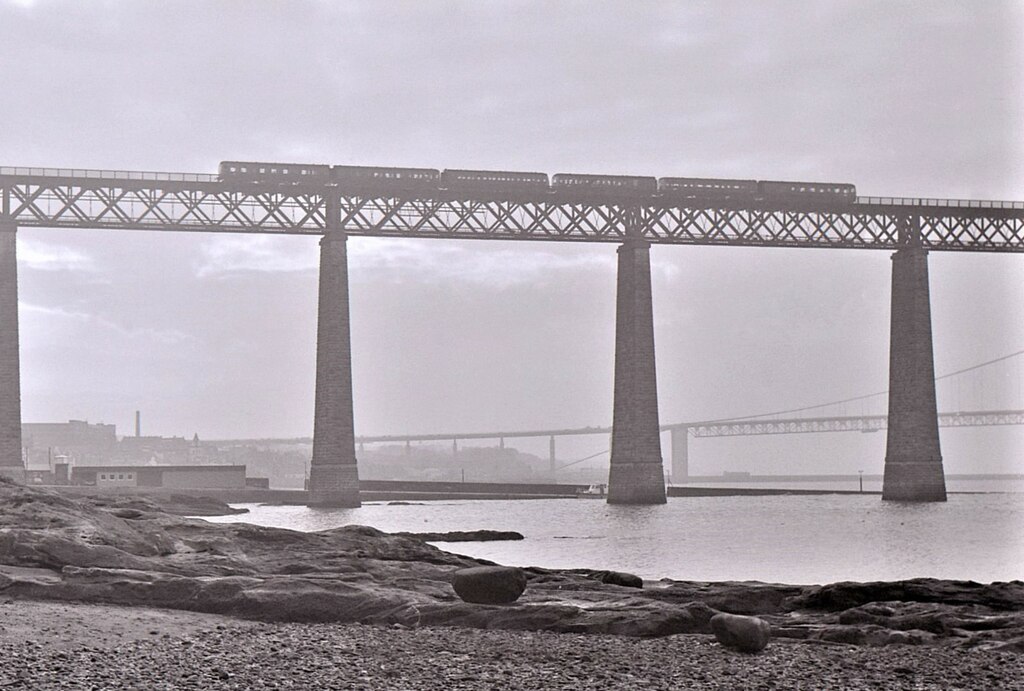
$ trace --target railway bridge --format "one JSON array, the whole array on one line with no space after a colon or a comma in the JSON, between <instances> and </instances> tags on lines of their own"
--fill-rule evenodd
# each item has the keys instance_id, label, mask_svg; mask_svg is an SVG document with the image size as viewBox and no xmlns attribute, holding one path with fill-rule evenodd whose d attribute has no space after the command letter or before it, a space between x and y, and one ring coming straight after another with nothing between
<instances>
[{"instance_id":1,"label":"railway bridge","mask_svg":"<svg viewBox=\"0 0 1024 691\"><path fill-rule=\"evenodd\" d=\"M321 239L314 433L309 502L316 505L357 506L359 485L353 419L346 240L350 236L597 242L616 244L618 257L613 416L608 502L652 505L666 501L657 404L649 250L651 244L882 250L893 252L889 398L883 500L942 501L946 497L936 405L927 259L929 251L1024 252L1024 202L868 197L849 201L814 199L724 199L606 198L523 190L379 192L332 182L275 184L228 180L209 174L1 167L0 172L0 467L21 465L16 236L18 227L30 227L317 235Z\"/></svg>"}]
</instances>

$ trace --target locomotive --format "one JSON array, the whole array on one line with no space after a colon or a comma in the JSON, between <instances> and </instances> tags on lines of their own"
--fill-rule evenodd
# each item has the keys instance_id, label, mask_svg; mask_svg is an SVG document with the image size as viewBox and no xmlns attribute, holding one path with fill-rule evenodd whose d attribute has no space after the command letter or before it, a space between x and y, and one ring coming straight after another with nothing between
<instances>
[{"instance_id":1,"label":"locomotive","mask_svg":"<svg viewBox=\"0 0 1024 691\"><path fill-rule=\"evenodd\" d=\"M777 202L818 200L831 203L853 203L857 198L854 184L842 183L770 181L731 179L631 176L558 173L550 178L544 173L530 172L447 169L442 172L436 169L225 161L220 164L219 177L225 182L283 185L336 185L357 194L401 194L432 193L442 191L499 197L520 194L549 194L557 200L632 201L649 198L673 202Z\"/></svg>"}]
</instances>

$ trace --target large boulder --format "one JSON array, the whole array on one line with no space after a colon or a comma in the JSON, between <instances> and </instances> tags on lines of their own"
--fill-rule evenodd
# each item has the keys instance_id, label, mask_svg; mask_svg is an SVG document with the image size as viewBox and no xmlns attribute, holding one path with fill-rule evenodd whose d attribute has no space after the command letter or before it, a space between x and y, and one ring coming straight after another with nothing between
<instances>
[{"instance_id":1,"label":"large boulder","mask_svg":"<svg viewBox=\"0 0 1024 691\"><path fill-rule=\"evenodd\" d=\"M526 588L526 574L520 569L515 567L493 566L481 566L461 569L454 572L452 578L452 586L456 593L463 601L482 604L504 604L515 602Z\"/></svg>"},{"instance_id":2,"label":"large boulder","mask_svg":"<svg viewBox=\"0 0 1024 691\"><path fill-rule=\"evenodd\" d=\"M711 629L717 640L724 646L743 652L753 653L758 652L765 648L771 637L771 627L767 622L757 617L719 613L712 617L710 621Z\"/></svg>"}]
</instances>

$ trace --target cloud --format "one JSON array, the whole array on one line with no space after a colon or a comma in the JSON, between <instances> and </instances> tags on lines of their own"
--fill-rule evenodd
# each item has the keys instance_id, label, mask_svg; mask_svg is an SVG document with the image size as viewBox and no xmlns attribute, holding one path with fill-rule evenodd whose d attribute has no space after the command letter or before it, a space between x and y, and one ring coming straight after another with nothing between
<instances>
[{"instance_id":1,"label":"cloud","mask_svg":"<svg viewBox=\"0 0 1024 691\"><path fill-rule=\"evenodd\" d=\"M20 265L33 269L45 271L96 271L96 266L93 257L71 248L27 238L20 236L17 241L17 254Z\"/></svg>"},{"instance_id":2,"label":"cloud","mask_svg":"<svg viewBox=\"0 0 1024 691\"><path fill-rule=\"evenodd\" d=\"M22 331L39 331L45 334L44 338L59 338L72 334L78 334L86 326L91 332L90 341L104 343L110 348L115 349L121 342L128 341L132 342L131 348L138 347L140 342L162 347L179 347L186 344L198 344L199 340L193 336L176 329L159 329L148 327L128 327L97 315L55 307L42 306L19 301L19 313Z\"/></svg>"},{"instance_id":3,"label":"cloud","mask_svg":"<svg viewBox=\"0 0 1024 691\"><path fill-rule=\"evenodd\" d=\"M593 248L563 247L547 249L521 243L483 247L458 241L429 241L405 239L371 240L360 239L352 243L350 254L351 272L366 272L385 276L395 281L414 280L434 282L451 281L501 288L528 283L546 282L560 273L578 270L614 271L614 256L612 252L596 253Z\"/></svg>"},{"instance_id":4,"label":"cloud","mask_svg":"<svg viewBox=\"0 0 1024 691\"><path fill-rule=\"evenodd\" d=\"M348 249L350 279L363 280L368 277L395 282L423 281L428 282L456 282L500 288L543 281L565 272L580 270L614 271L615 257L610 245L597 252L594 247L566 246L543 248L527 243L468 243L464 241L368 238L350 238ZM317 271L319 264L318 248L308 242L300 242L292 237L247 235L208 238L202 245L194 270L199 278L222 278L245 272L273 273ZM675 268L665 264L662 268L665 275L671 275Z\"/></svg>"},{"instance_id":5,"label":"cloud","mask_svg":"<svg viewBox=\"0 0 1024 691\"><path fill-rule=\"evenodd\" d=\"M313 270L318 266L318 258L314 245L294 237L281 237L251 234L211 237L203 242L199 250L199 256L195 264L195 273L199 278L220 277L239 272L264 272L275 273Z\"/></svg>"},{"instance_id":6,"label":"cloud","mask_svg":"<svg viewBox=\"0 0 1024 691\"><path fill-rule=\"evenodd\" d=\"M218 156L353 163L755 177L823 176L863 183L875 194L905 192L936 196L1012 196L1023 180L1020 30L1024 24L1020 3L988 2L965 11L963 2L932 2L925 13L909 2L751 3L644 2L625 10L621 2L418 2L203 3L183 13L176 3L109 2L101 13L80 2L40 3L30 10L0 7L0 59L20 67L0 74L0 89L22 96L6 105L0 147L26 164L214 170ZM37 116L42 111L62 114L60 129ZM130 92L107 85L132 83Z\"/></svg>"}]
</instances>

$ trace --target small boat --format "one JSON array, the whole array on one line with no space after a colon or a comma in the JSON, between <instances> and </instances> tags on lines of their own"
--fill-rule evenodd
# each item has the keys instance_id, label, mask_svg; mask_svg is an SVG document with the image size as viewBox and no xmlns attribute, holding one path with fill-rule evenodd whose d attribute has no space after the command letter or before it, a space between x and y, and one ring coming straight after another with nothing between
<instances>
[{"instance_id":1,"label":"small boat","mask_svg":"<svg viewBox=\"0 0 1024 691\"><path fill-rule=\"evenodd\" d=\"M606 484L592 484L585 489L578 489L576 495L577 498L606 498Z\"/></svg>"}]
</instances>

